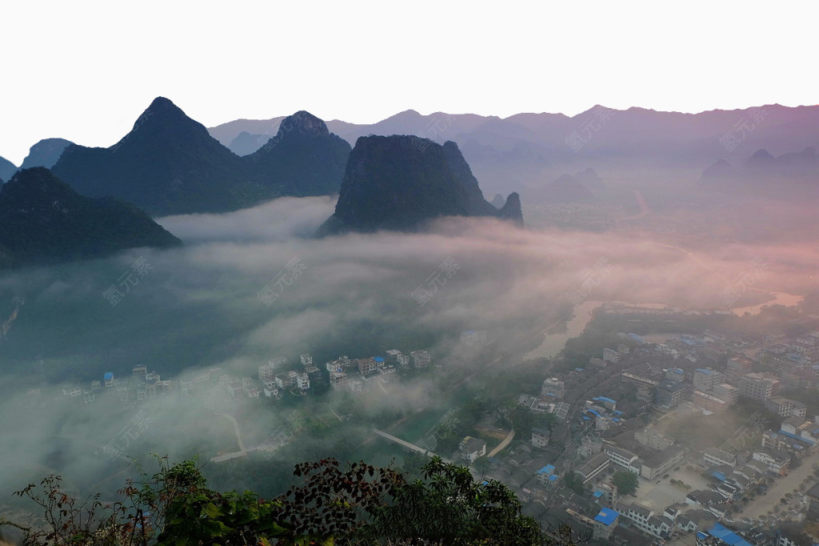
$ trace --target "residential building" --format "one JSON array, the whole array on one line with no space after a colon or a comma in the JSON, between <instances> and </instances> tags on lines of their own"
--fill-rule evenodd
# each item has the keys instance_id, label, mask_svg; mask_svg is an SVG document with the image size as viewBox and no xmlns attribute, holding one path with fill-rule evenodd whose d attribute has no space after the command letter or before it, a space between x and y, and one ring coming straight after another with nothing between
<instances>
[{"instance_id":1,"label":"residential building","mask_svg":"<svg viewBox=\"0 0 819 546\"><path fill-rule=\"evenodd\" d=\"M619 361L620 356L616 350L609 348L603 348L603 361L615 363Z\"/></svg>"},{"instance_id":2,"label":"residential building","mask_svg":"<svg viewBox=\"0 0 819 546\"><path fill-rule=\"evenodd\" d=\"M769 374L755 372L746 374L739 379L739 395L745 397L761 401L765 401L775 395L778 390L779 384L779 380L775 377Z\"/></svg>"},{"instance_id":3,"label":"residential building","mask_svg":"<svg viewBox=\"0 0 819 546\"><path fill-rule=\"evenodd\" d=\"M806 415L806 405L800 402L792 400L787 398L775 396L768 399L765 403L767 409L776 414L783 417L788 417L795 416L804 418Z\"/></svg>"},{"instance_id":4,"label":"residential building","mask_svg":"<svg viewBox=\"0 0 819 546\"><path fill-rule=\"evenodd\" d=\"M693 378L693 385L695 390L699 390L705 392L711 392L715 386L723 382L723 376L721 373L709 368L698 368L694 371Z\"/></svg>"},{"instance_id":5,"label":"residential building","mask_svg":"<svg viewBox=\"0 0 819 546\"><path fill-rule=\"evenodd\" d=\"M549 428L536 427L532 429L531 441L531 445L536 448L544 448L548 446L551 434Z\"/></svg>"},{"instance_id":6,"label":"residential building","mask_svg":"<svg viewBox=\"0 0 819 546\"><path fill-rule=\"evenodd\" d=\"M583 485L595 479L608 469L610 464L610 458L604 453L598 453L586 461L579 467L573 471L582 479Z\"/></svg>"},{"instance_id":7,"label":"residential building","mask_svg":"<svg viewBox=\"0 0 819 546\"><path fill-rule=\"evenodd\" d=\"M736 467L736 455L715 447L705 448L703 455L703 461L705 465L709 467L716 466L725 466Z\"/></svg>"},{"instance_id":8,"label":"residential building","mask_svg":"<svg viewBox=\"0 0 819 546\"><path fill-rule=\"evenodd\" d=\"M630 523L643 532L659 538L663 538L667 537L673 527L673 521L665 516L655 516L651 510L645 507L635 504L624 504L618 507L621 517L628 519Z\"/></svg>"},{"instance_id":9,"label":"residential building","mask_svg":"<svg viewBox=\"0 0 819 546\"><path fill-rule=\"evenodd\" d=\"M372 375L376 373L378 369L377 364L374 358L363 358L355 360L357 366L360 374L365 377Z\"/></svg>"},{"instance_id":10,"label":"residential building","mask_svg":"<svg viewBox=\"0 0 819 546\"><path fill-rule=\"evenodd\" d=\"M784 453L771 450L760 450L753 452L752 459L763 464L769 472L776 474L782 475L786 474L790 461L790 457Z\"/></svg>"},{"instance_id":11,"label":"residential building","mask_svg":"<svg viewBox=\"0 0 819 546\"><path fill-rule=\"evenodd\" d=\"M685 389L684 383L664 379L657 387L655 393L655 404L659 407L669 409L676 407L682 400Z\"/></svg>"},{"instance_id":12,"label":"residential building","mask_svg":"<svg viewBox=\"0 0 819 546\"><path fill-rule=\"evenodd\" d=\"M304 353L300 355L300 362L302 366L307 367L312 366L313 364L313 360L312 356L308 353Z\"/></svg>"},{"instance_id":13,"label":"residential building","mask_svg":"<svg viewBox=\"0 0 819 546\"><path fill-rule=\"evenodd\" d=\"M635 454L625 449L610 444L605 446L603 451L612 463L620 466L629 471L639 475L640 471L640 464L639 457Z\"/></svg>"},{"instance_id":14,"label":"residential building","mask_svg":"<svg viewBox=\"0 0 819 546\"><path fill-rule=\"evenodd\" d=\"M268 363L263 365L259 366L258 371L258 379L263 383L269 383L274 381L275 379L274 367Z\"/></svg>"},{"instance_id":15,"label":"residential building","mask_svg":"<svg viewBox=\"0 0 819 546\"><path fill-rule=\"evenodd\" d=\"M676 382L681 382L685 380L685 375L684 371L680 368L671 368L665 370L664 375L665 379Z\"/></svg>"},{"instance_id":16,"label":"residential building","mask_svg":"<svg viewBox=\"0 0 819 546\"><path fill-rule=\"evenodd\" d=\"M410 359L409 355L404 355L401 351L394 349L390 349L385 352L386 356L387 363L390 364L401 367L408 367L410 363Z\"/></svg>"},{"instance_id":17,"label":"residential building","mask_svg":"<svg viewBox=\"0 0 819 546\"><path fill-rule=\"evenodd\" d=\"M722 400L729 405L735 403L738 397L738 388L727 383L722 383L713 387L713 395Z\"/></svg>"},{"instance_id":18,"label":"residential building","mask_svg":"<svg viewBox=\"0 0 819 546\"><path fill-rule=\"evenodd\" d=\"M653 480L661 476L683 462L684 454L684 450L680 447L673 446L661 451L652 450L652 452L644 453L640 459L640 474L644 479Z\"/></svg>"},{"instance_id":19,"label":"residential building","mask_svg":"<svg viewBox=\"0 0 819 546\"><path fill-rule=\"evenodd\" d=\"M459 451L461 456L470 463L473 463L476 459L485 455L486 453L486 442L483 440L469 436L467 436L459 443Z\"/></svg>"},{"instance_id":20,"label":"residential building","mask_svg":"<svg viewBox=\"0 0 819 546\"><path fill-rule=\"evenodd\" d=\"M304 391L309 390L311 385L310 384L310 379L308 373L302 373L297 376L296 380L296 384L300 391Z\"/></svg>"},{"instance_id":21,"label":"residential building","mask_svg":"<svg viewBox=\"0 0 819 546\"><path fill-rule=\"evenodd\" d=\"M594 522L592 534L594 539L599 540L608 540L611 536L618 523L619 513L610 508L603 507L594 519Z\"/></svg>"},{"instance_id":22,"label":"residential building","mask_svg":"<svg viewBox=\"0 0 819 546\"><path fill-rule=\"evenodd\" d=\"M551 377L544 380L541 389L541 396L547 397L552 397L556 399L561 399L565 394L565 386L563 381L555 377Z\"/></svg>"}]
</instances>

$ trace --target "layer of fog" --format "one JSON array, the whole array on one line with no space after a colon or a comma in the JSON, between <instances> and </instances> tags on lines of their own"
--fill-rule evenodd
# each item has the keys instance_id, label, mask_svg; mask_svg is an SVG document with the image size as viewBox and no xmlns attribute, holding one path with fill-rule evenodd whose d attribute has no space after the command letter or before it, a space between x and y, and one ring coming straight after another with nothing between
<instances>
[{"instance_id":1,"label":"layer of fog","mask_svg":"<svg viewBox=\"0 0 819 546\"><path fill-rule=\"evenodd\" d=\"M47 470L58 469L78 484L121 468L119 455L143 455L146 448L173 455L199 450L207 455L236 446L232 429L211 416L235 409L232 404L210 396L168 397L149 402L144 414L109 397L87 405L61 395L62 385L86 385L109 370L122 377L140 363L168 378L198 378L204 369L218 368L237 377L255 375L257 367L272 357L311 352L319 365L341 354L362 358L391 349L430 348L436 360L451 365L479 365L481 354L473 360L456 359L463 331L483 330L493 342L493 355L504 354L502 365L512 365L543 341L544 330L570 318L572 306L588 300L662 303L683 308L728 308L773 290L799 293L812 287L819 253L814 247L725 245L717 253L703 254L653 240L622 235L521 229L494 220L444 219L424 234L381 233L316 239L306 237L331 213L333 203L327 198L285 199L234 214L177 216L160 220L187 244L182 248L164 251L138 249L109 259L8 273L0 275L0 318L6 322L0 348L3 394L0 419L5 424L0 447L0 496ZM437 386L419 381L379 402L407 406L435 403ZM143 430L139 441L127 442L130 453L110 455L104 448L135 426ZM253 421L241 423L249 436L269 434L269 422L255 432ZM107 291L122 284L123 279L131 281L115 304Z\"/></svg>"}]
</instances>

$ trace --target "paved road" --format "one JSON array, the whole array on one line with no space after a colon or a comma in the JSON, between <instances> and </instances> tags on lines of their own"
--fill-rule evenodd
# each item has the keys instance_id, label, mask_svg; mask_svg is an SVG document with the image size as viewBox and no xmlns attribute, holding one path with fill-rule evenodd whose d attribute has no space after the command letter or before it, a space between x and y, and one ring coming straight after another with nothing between
<instances>
[{"instance_id":1,"label":"paved road","mask_svg":"<svg viewBox=\"0 0 819 546\"><path fill-rule=\"evenodd\" d=\"M513 428L507 435L486 457L493 457L497 455L501 451L507 447L515 437L515 432Z\"/></svg>"},{"instance_id":2,"label":"paved road","mask_svg":"<svg viewBox=\"0 0 819 546\"><path fill-rule=\"evenodd\" d=\"M770 487L765 495L758 497L749 503L736 519L746 517L755 518L765 514L779 503L780 499L788 493L797 490L800 484L812 474L813 470L813 465L819 463L819 451L815 451L814 453L804 458L799 467L791 471L787 476L776 479Z\"/></svg>"},{"instance_id":3,"label":"paved road","mask_svg":"<svg viewBox=\"0 0 819 546\"><path fill-rule=\"evenodd\" d=\"M373 429L373 432L379 436L401 446L416 452L432 457L436 456L435 453L416 445L383 431L377 429ZM439 456L443 460L448 463L452 462L447 459Z\"/></svg>"}]
</instances>

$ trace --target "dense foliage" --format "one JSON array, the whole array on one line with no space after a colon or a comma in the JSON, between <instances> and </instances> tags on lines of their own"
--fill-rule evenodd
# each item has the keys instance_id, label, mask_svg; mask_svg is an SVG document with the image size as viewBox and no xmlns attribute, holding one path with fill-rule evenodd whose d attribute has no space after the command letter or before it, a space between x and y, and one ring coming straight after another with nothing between
<instances>
[{"instance_id":1,"label":"dense foliage","mask_svg":"<svg viewBox=\"0 0 819 546\"><path fill-rule=\"evenodd\" d=\"M636 474L628 471L616 471L613 476L613 481L620 495L631 495L637 490L638 484L638 479Z\"/></svg>"},{"instance_id":2,"label":"dense foliage","mask_svg":"<svg viewBox=\"0 0 819 546\"><path fill-rule=\"evenodd\" d=\"M31 484L16 494L33 500L43 511L42 523L36 529L0 520L23 531L25 545L36 545L257 544L540 544L570 543L570 538L559 539L543 532L534 520L521 514L521 504L510 490L498 481L476 482L467 468L449 464L435 457L423 466L420 479L410 480L394 470L356 463L344 468L334 459L297 465L294 473L301 481L276 499L264 499L252 492L220 492L210 489L196 464L188 460L172 466L162 459L159 472L138 482L129 482L121 491L124 500L105 504L96 496L83 503L65 491L59 477L49 475L38 485Z\"/></svg>"}]
</instances>

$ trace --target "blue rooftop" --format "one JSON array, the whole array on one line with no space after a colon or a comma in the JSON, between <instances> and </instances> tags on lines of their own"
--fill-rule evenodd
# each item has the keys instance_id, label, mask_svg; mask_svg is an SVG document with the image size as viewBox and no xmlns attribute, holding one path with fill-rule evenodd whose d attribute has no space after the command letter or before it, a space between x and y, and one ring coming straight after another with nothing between
<instances>
[{"instance_id":1,"label":"blue rooftop","mask_svg":"<svg viewBox=\"0 0 819 546\"><path fill-rule=\"evenodd\" d=\"M558 480L558 476L554 474L553 474L549 476L548 479L550 482L554 482Z\"/></svg>"},{"instance_id":2,"label":"blue rooftop","mask_svg":"<svg viewBox=\"0 0 819 546\"><path fill-rule=\"evenodd\" d=\"M601 417L600 413L594 409L590 408L587 411L598 417Z\"/></svg>"},{"instance_id":3,"label":"blue rooftop","mask_svg":"<svg viewBox=\"0 0 819 546\"><path fill-rule=\"evenodd\" d=\"M616 404L616 401L610 398L602 396L599 396L592 399L596 401L606 402L614 404Z\"/></svg>"},{"instance_id":4,"label":"blue rooftop","mask_svg":"<svg viewBox=\"0 0 819 546\"><path fill-rule=\"evenodd\" d=\"M584 371L584 368L580 367L576 367L575 370L575 371L580 372Z\"/></svg>"},{"instance_id":5,"label":"blue rooftop","mask_svg":"<svg viewBox=\"0 0 819 546\"><path fill-rule=\"evenodd\" d=\"M548 464L540 469L537 473L540 474L544 474L549 475L553 473L555 469L554 465Z\"/></svg>"},{"instance_id":6,"label":"blue rooftop","mask_svg":"<svg viewBox=\"0 0 819 546\"><path fill-rule=\"evenodd\" d=\"M809 445L814 445L813 441L791 433L784 431L781 430L777 433L785 436L805 443Z\"/></svg>"},{"instance_id":7,"label":"blue rooftop","mask_svg":"<svg viewBox=\"0 0 819 546\"><path fill-rule=\"evenodd\" d=\"M713 471L711 475L718 480L722 482L726 481L726 476L721 472L717 471Z\"/></svg>"},{"instance_id":8,"label":"blue rooftop","mask_svg":"<svg viewBox=\"0 0 819 546\"><path fill-rule=\"evenodd\" d=\"M602 523L607 526L612 524L617 518L619 514L611 508L607 508L603 507L600 511L597 516L593 519L598 522Z\"/></svg>"},{"instance_id":9,"label":"blue rooftop","mask_svg":"<svg viewBox=\"0 0 819 546\"><path fill-rule=\"evenodd\" d=\"M375 362L384 362L384 357L380 356L377 356L374 358Z\"/></svg>"},{"instance_id":10,"label":"blue rooftop","mask_svg":"<svg viewBox=\"0 0 819 546\"><path fill-rule=\"evenodd\" d=\"M109 380L113 379L113 377L114 377L112 372L107 372L104 374L104 378L106 381Z\"/></svg>"},{"instance_id":11,"label":"blue rooftop","mask_svg":"<svg viewBox=\"0 0 819 546\"><path fill-rule=\"evenodd\" d=\"M599 490L595 490L592 495L596 498L600 498L604 494L603 492Z\"/></svg>"},{"instance_id":12,"label":"blue rooftop","mask_svg":"<svg viewBox=\"0 0 819 546\"><path fill-rule=\"evenodd\" d=\"M716 523L713 528L707 531L710 536L720 539L724 543L733 546L750 546L752 545L733 531L725 527L721 523Z\"/></svg>"},{"instance_id":13,"label":"blue rooftop","mask_svg":"<svg viewBox=\"0 0 819 546\"><path fill-rule=\"evenodd\" d=\"M590 418L588 416L584 415L583 417L582 415L582 419L585 421L590 421Z\"/></svg>"},{"instance_id":14,"label":"blue rooftop","mask_svg":"<svg viewBox=\"0 0 819 546\"><path fill-rule=\"evenodd\" d=\"M713 370L701 368L697 368L696 371L707 375L710 375L714 373Z\"/></svg>"}]
</instances>

